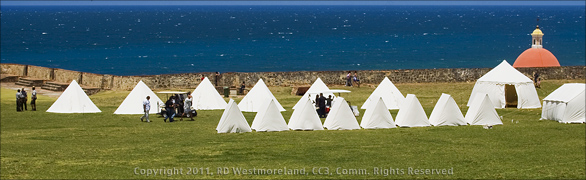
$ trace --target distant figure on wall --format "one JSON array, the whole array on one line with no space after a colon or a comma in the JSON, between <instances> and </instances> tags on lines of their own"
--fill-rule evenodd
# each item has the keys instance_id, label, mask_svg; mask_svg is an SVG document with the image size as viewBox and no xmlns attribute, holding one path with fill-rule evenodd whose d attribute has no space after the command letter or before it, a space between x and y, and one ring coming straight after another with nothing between
<instances>
[{"instance_id":1,"label":"distant figure on wall","mask_svg":"<svg viewBox=\"0 0 586 180\"><path fill-rule=\"evenodd\" d=\"M32 110L32 111L36 111L36 105L37 93L35 89L35 86L32 87L31 100L31 104L30 102Z\"/></svg>"},{"instance_id":2,"label":"distant figure on wall","mask_svg":"<svg viewBox=\"0 0 586 180\"><path fill-rule=\"evenodd\" d=\"M221 74L219 72L215 72L215 86L218 86L219 80L220 82Z\"/></svg>"},{"instance_id":3,"label":"distant figure on wall","mask_svg":"<svg viewBox=\"0 0 586 180\"><path fill-rule=\"evenodd\" d=\"M201 77L200 81L203 81L205 78L204 74L202 74Z\"/></svg>"}]
</instances>

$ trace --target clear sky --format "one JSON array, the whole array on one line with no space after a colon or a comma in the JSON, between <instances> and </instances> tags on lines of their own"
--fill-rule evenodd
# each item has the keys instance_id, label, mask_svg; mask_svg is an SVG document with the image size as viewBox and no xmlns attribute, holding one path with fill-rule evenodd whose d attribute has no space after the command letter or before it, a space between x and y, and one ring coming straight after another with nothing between
<instances>
[{"instance_id":1,"label":"clear sky","mask_svg":"<svg viewBox=\"0 0 586 180\"><path fill-rule=\"evenodd\" d=\"M171 1L143 1L137 0L125 1L103 0L71 0L57 1L43 0L39 1L23 0L15 0L9 1L1 0L0 5L79 5L83 6L100 5L524 5L542 5L546 6L561 5L584 6L586 5L586 1L505 1L426 1L348 1L310 1L306 0L292 1L223 1L203 1L193 0Z\"/></svg>"}]
</instances>

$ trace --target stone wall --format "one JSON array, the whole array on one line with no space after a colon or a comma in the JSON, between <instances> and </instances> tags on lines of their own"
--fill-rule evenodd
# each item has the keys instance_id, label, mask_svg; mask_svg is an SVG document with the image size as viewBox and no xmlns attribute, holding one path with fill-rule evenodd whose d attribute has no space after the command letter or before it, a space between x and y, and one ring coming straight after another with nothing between
<instances>
[{"instance_id":1,"label":"stone wall","mask_svg":"<svg viewBox=\"0 0 586 180\"><path fill-rule=\"evenodd\" d=\"M517 68L519 71L530 77L532 77L533 72L538 72L543 79L585 79L586 77L586 67L584 66L569 66L564 67L560 67L540 68Z\"/></svg>"},{"instance_id":2,"label":"stone wall","mask_svg":"<svg viewBox=\"0 0 586 180\"><path fill-rule=\"evenodd\" d=\"M152 78L152 77L145 76L147 77L135 76L114 76L112 81L112 85L111 89L114 90L132 90L137 83L141 80L148 86L152 89L157 89L153 87Z\"/></svg>"},{"instance_id":3,"label":"stone wall","mask_svg":"<svg viewBox=\"0 0 586 180\"><path fill-rule=\"evenodd\" d=\"M66 70L62 69L55 69L54 72L54 77L53 81L68 83L72 81L72 80L76 80L78 83L80 82L82 73L77 71Z\"/></svg>"},{"instance_id":4,"label":"stone wall","mask_svg":"<svg viewBox=\"0 0 586 180\"><path fill-rule=\"evenodd\" d=\"M105 76L100 74L86 73L85 72L81 74L81 80L80 84L83 86L94 87L98 88L102 88L103 82L102 84L103 76Z\"/></svg>"},{"instance_id":5,"label":"stone wall","mask_svg":"<svg viewBox=\"0 0 586 180\"><path fill-rule=\"evenodd\" d=\"M120 76L85 73L67 70L15 64L0 64L1 69L3 74L12 74L22 76L26 74L31 77L66 83L76 79L81 85L114 90L131 90L141 80L152 89L191 89L196 87L200 83L202 75L207 76L213 84L215 81L215 77L214 73L197 73L169 74L146 76ZM439 82L473 82L493 68L453 68L451 69L419 69L397 70L372 70L358 71L358 75L362 83L371 84L379 84L384 77L388 77L394 83L416 83ZM243 81L247 87L252 87L261 77L268 86L284 86L311 85L319 76L327 85L344 85L347 71L299 71L295 72L233 72L223 73L218 82L218 86L234 86L239 87ZM518 68L519 71L531 78L534 71L540 73L542 79L586 79L586 66L566 66L562 67L538 68Z\"/></svg>"},{"instance_id":6,"label":"stone wall","mask_svg":"<svg viewBox=\"0 0 586 180\"><path fill-rule=\"evenodd\" d=\"M45 67L35 66L29 65L27 69L27 76L31 78L41 79L45 80L49 80L53 79L52 76L52 74L54 70L53 68L49 68Z\"/></svg>"},{"instance_id":7,"label":"stone wall","mask_svg":"<svg viewBox=\"0 0 586 180\"><path fill-rule=\"evenodd\" d=\"M9 64L1 63L0 65L1 71L0 69L1 74L10 74L20 76L24 76L25 74L25 65L17 64Z\"/></svg>"}]
</instances>

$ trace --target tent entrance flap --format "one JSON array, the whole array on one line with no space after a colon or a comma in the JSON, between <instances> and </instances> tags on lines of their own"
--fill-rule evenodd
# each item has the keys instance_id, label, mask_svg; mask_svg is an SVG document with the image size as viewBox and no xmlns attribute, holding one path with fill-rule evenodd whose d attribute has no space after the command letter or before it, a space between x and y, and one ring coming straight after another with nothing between
<instances>
[{"instance_id":1,"label":"tent entrance flap","mask_svg":"<svg viewBox=\"0 0 586 180\"><path fill-rule=\"evenodd\" d=\"M505 84L505 94L506 106L504 107L517 107L518 102L518 98L516 90L514 85Z\"/></svg>"}]
</instances>

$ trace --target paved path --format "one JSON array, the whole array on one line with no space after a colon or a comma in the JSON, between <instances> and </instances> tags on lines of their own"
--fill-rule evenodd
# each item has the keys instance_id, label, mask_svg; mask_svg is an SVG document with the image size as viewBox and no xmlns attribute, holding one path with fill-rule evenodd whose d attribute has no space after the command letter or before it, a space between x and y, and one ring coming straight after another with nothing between
<instances>
[{"instance_id":1,"label":"paved path","mask_svg":"<svg viewBox=\"0 0 586 180\"><path fill-rule=\"evenodd\" d=\"M11 89L15 91L15 94L17 89L21 89L24 87L27 92L30 98L30 94L32 91L31 87L26 87L19 85L14 84L16 83L10 82L2 82L4 83L0 83L0 85L2 88ZM52 91L43 89L39 87L36 87L36 90L39 95L43 95L51 97L58 98L62 93L62 91Z\"/></svg>"}]
</instances>

